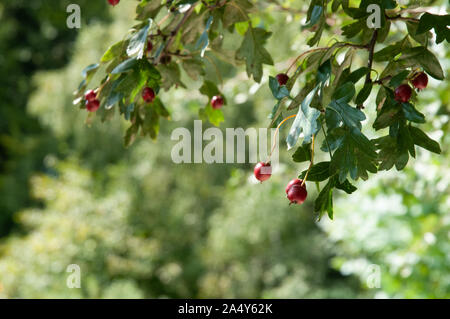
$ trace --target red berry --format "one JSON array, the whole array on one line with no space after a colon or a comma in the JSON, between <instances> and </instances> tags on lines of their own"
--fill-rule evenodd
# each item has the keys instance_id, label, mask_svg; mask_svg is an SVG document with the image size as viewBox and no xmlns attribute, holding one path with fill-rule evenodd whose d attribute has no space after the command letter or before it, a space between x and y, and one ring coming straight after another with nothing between
<instances>
[{"instance_id":1,"label":"red berry","mask_svg":"<svg viewBox=\"0 0 450 319\"><path fill-rule=\"evenodd\" d=\"M279 73L281 74L276 75L276 77L280 86L285 85L289 79L288 75L284 73Z\"/></svg>"},{"instance_id":2,"label":"red berry","mask_svg":"<svg viewBox=\"0 0 450 319\"><path fill-rule=\"evenodd\" d=\"M87 101L86 105L86 109L90 112L95 112L99 109L100 105L100 104L99 100L96 99L92 101Z\"/></svg>"},{"instance_id":3,"label":"red berry","mask_svg":"<svg viewBox=\"0 0 450 319\"><path fill-rule=\"evenodd\" d=\"M218 95L214 96L213 96L211 100L211 105L214 109L218 109L222 108L223 104L224 104L224 100L222 96Z\"/></svg>"},{"instance_id":4,"label":"red berry","mask_svg":"<svg viewBox=\"0 0 450 319\"><path fill-rule=\"evenodd\" d=\"M299 179L292 179L288 184L286 188L287 199L288 198L291 204L302 204L305 200L307 196L307 192L306 187L305 185L302 186L303 181Z\"/></svg>"},{"instance_id":5,"label":"red berry","mask_svg":"<svg viewBox=\"0 0 450 319\"><path fill-rule=\"evenodd\" d=\"M117 5L120 1L121 0L108 0L109 4L113 6Z\"/></svg>"},{"instance_id":6,"label":"red berry","mask_svg":"<svg viewBox=\"0 0 450 319\"><path fill-rule=\"evenodd\" d=\"M149 40L148 39L147 46L147 52L149 52L153 49L153 45L151 41Z\"/></svg>"},{"instance_id":7,"label":"red berry","mask_svg":"<svg viewBox=\"0 0 450 319\"><path fill-rule=\"evenodd\" d=\"M95 90L90 90L85 93L85 100L89 102L93 101L95 100L97 96L95 92L93 91Z\"/></svg>"},{"instance_id":8,"label":"red berry","mask_svg":"<svg viewBox=\"0 0 450 319\"><path fill-rule=\"evenodd\" d=\"M412 91L411 87L410 86L406 84L403 84L396 88L394 93L395 95L395 100L401 103L403 103L408 102L411 97Z\"/></svg>"},{"instance_id":9,"label":"red berry","mask_svg":"<svg viewBox=\"0 0 450 319\"><path fill-rule=\"evenodd\" d=\"M415 88L419 90L425 89L427 87L428 81L428 76L426 75L427 74L423 72L419 74L412 80L412 83Z\"/></svg>"},{"instance_id":10,"label":"red berry","mask_svg":"<svg viewBox=\"0 0 450 319\"><path fill-rule=\"evenodd\" d=\"M270 163L258 162L254 168L254 174L255 178L261 182L262 182L270 178L271 177L272 169Z\"/></svg>"},{"instance_id":11,"label":"red berry","mask_svg":"<svg viewBox=\"0 0 450 319\"><path fill-rule=\"evenodd\" d=\"M153 101L155 97L155 93L153 89L149 87L145 87L142 92L142 96L145 102L148 103L152 102Z\"/></svg>"}]
</instances>

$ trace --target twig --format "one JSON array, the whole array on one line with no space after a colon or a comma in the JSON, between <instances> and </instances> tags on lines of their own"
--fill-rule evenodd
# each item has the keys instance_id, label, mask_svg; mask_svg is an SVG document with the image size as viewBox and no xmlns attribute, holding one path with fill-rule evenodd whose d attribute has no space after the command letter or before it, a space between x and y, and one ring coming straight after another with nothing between
<instances>
[{"instance_id":1,"label":"twig","mask_svg":"<svg viewBox=\"0 0 450 319\"><path fill-rule=\"evenodd\" d=\"M387 76L385 77L375 81L373 81L374 84L378 84L383 85L383 81L384 82L392 79L392 76Z\"/></svg>"},{"instance_id":2,"label":"twig","mask_svg":"<svg viewBox=\"0 0 450 319\"><path fill-rule=\"evenodd\" d=\"M314 161L314 153L315 137L316 136L312 135L311 156L311 160L308 168L304 178L301 184L301 186L305 186L304 185L306 181L310 171L313 165Z\"/></svg>"},{"instance_id":3,"label":"twig","mask_svg":"<svg viewBox=\"0 0 450 319\"><path fill-rule=\"evenodd\" d=\"M388 16L387 14L385 15L386 19L391 20L397 20L408 21L419 22L420 20L416 18L408 17L404 17L399 14L400 15L392 16Z\"/></svg>"},{"instance_id":4,"label":"twig","mask_svg":"<svg viewBox=\"0 0 450 319\"><path fill-rule=\"evenodd\" d=\"M193 12L196 4L192 4L190 8L185 12L183 17L182 19L171 33L171 34L164 47L164 48L161 53L155 61L155 64L159 64L161 57L165 55L167 50L169 49L175 39L176 36L183 25L187 20Z\"/></svg>"},{"instance_id":5,"label":"twig","mask_svg":"<svg viewBox=\"0 0 450 319\"><path fill-rule=\"evenodd\" d=\"M370 83L371 81L371 73L373 62L374 53L375 45L377 40L378 34L378 29L375 29L371 40L368 46L369 54L368 66L369 72L367 73L365 83Z\"/></svg>"}]
</instances>

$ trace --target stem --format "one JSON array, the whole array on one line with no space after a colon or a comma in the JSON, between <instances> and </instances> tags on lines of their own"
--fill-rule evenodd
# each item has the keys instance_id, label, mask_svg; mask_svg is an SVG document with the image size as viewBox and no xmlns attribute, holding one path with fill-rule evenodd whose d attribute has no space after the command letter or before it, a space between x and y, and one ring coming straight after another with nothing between
<instances>
[{"instance_id":1,"label":"stem","mask_svg":"<svg viewBox=\"0 0 450 319\"><path fill-rule=\"evenodd\" d=\"M329 144L328 139L326 132L324 128L324 126L322 123L322 129L325 137L325 141L327 145L330 156L330 161L332 158L332 154L331 149Z\"/></svg>"},{"instance_id":2,"label":"stem","mask_svg":"<svg viewBox=\"0 0 450 319\"><path fill-rule=\"evenodd\" d=\"M310 164L303 180L301 186L305 186L304 185L306 181L310 171L313 165L314 159L314 151L315 141L315 137L313 134L312 138L311 155L311 159Z\"/></svg>"},{"instance_id":3,"label":"stem","mask_svg":"<svg viewBox=\"0 0 450 319\"><path fill-rule=\"evenodd\" d=\"M399 14L395 16L388 16L387 14L385 15L386 19L391 20L397 20L408 21L419 22L420 20L415 18L409 17L404 17Z\"/></svg>"},{"instance_id":4,"label":"stem","mask_svg":"<svg viewBox=\"0 0 450 319\"><path fill-rule=\"evenodd\" d=\"M286 72L286 74L288 74L291 68L297 63L299 59L308 54L314 52L322 50L326 50L330 48L328 47L324 47L320 48L317 48L306 51L301 54L293 61L289 67Z\"/></svg>"},{"instance_id":5,"label":"stem","mask_svg":"<svg viewBox=\"0 0 450 319\"><path fill-rule=\"evenodd\" d=\"M371 40L368 46L369 54L368 69L371 70L372 70L372 66L373 62L375 45L377 40L378 34L378 29L375 29ZM370 83L371 81L371 72L368 72L366 76L365 84L366 83Z\"/></svg>"},{"instance_id":6,"label":"stem","mask_svg":"<svg viewBox=\"0 0 450 319\"><path fill-rule=\"evenodd\" d=\"M291 115L282 120L277 127L274 136L274 141L272 146L271 151L268 158L266 162L266 164L270 162L270 159L275 148L277 140L276 139L276 138L278 135L279 130L282 124L288 120L297 116L297 114L293 114L295 115Z\"/></svg>"},{"instance_id":7,"label":"stem","mask_svg":"<svg viewBox=\"0 0 450 319\"><path fill-rule=\"evenodd\" d=\"M195 7L195 3L191 5L191 6L184 14L183 18L182 19L175 28L169 37L169 38L164 47L164 48L161 53L155 61L155 64L159 64L161 57L165 55L167 50L169 49L175 39L176 36L183 25L187 20L193 12Z\"/></svg>"}]
</instances>

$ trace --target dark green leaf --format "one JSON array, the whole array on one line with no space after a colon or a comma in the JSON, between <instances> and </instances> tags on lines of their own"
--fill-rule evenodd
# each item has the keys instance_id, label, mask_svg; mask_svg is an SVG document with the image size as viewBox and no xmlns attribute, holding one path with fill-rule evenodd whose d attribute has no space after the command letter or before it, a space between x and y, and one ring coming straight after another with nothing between
<instances>
[{"instance_id":1,"label":"dark green leaf","mask_svg":"<svg viewBox=\"0 0 450 319\"><path fill-rule=\"evenodd\" d=\"M330 162L328 161L326 162L321 162L314 165L312 167L308 175L307 180L310 181L317 182L321 182L329 178L330 176ZM307 171L306 170L301 173L299 177L300 179L304 179Z\"/></svg>"},{"instance_id":2,"label":"dark green leaf","mask_svg":"<svg viewBox=\"0 0 450 319\"><path fill-rule=\"evenodd\" d=\"M406 119L412 122L419 123L425 123L425 118L424 114L420 113L412 104L408 103L402 103L402 106L404 114Z\"/></svg>"},{"instance_id":3,"label":"dark green leaf","mask_svg":"<svg viewBox=\"0 0 450 319\"><path fill-rule=\"evenodd\" d=\"M304 144L306 145L299 146L296 151L292 156L293 161L299 163L312 160L311 159L311 144Z\"/></svg>"},{"instance_id":4,"label":"dark green leaf","mask_svg":"<svg viewBox=\"0 0 450 319\"><path fill-rule=\"evenodd\" d=\"M333 219L333 199L332 194L333 196L334 179L330 179L326 185L319 194L315 202L315 205L314 210L319 213L319 219L321 219L324 213L327 212L330 219Z\"/></svg>"},{"instance_id":5,"label":"dark green leaf","mask_svg":"<svg viewBox=\"0 0 450 319\"><path fill-rule=\"evenodd\" d=\"M285 97L289 96L289 92L285 85L280 86L278 80L275 78L271 76L269 78L269 86L274 97L278 100L280 100L284 98Z\"/></svg>"},{"instance_id":6,"label":"dark green leaf","mask_svg":"<svg viewBox=\"0 0 450 319\"><path fill-rule=\"evenodd\" d=\"M263 73L263 64L273 65L273 61L268 51L263 47L267 39L272 33L268 32L261 28L249 28L246 33L243 41L240 47L236 53L236 58L240 60L245 60L247 73L249 77L253 75L255 81L260 83Z\"/></svg>"},{"instance_id":7,"label":"dark green leaf","mask_svg":"<svg viewBox=\"0 0 450 319\"><path fill-rule=\"evenodd\" d=\"M438 143L427 136L423 131L418 128L411 126L410 125L409 130L412 138L415 144L429 151L439 154L441 153L441 149Z\"/></svg>"},{"instance_id":8,"label":"dark green leaf","mask_svg":"<svg viewBox=\"0 0 450 319\"><path fill-rule=\"evenodd\" d=\"M363 104L369 96L371 92L372 88L372 82L368 82L367 84L366 82L363 88L358 94L355 101L356 104L359 105Z\"/></svg>"}]
</instances>

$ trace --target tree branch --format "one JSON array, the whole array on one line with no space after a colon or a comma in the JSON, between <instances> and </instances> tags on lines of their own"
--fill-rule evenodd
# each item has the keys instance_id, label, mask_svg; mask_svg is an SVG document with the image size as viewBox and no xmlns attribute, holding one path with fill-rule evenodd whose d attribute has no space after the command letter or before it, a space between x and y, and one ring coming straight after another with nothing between
<instances>
[{"instance_id":1,"label":"tree branch","mask_svg":"<svg viewBox=\"0 0 450 319\"><path fill-rule=\"evenodd\" d=\"M373 62L374 53L375 45L377 40L378 34L378 29L375 29L373 33L372 39L368 45L369 55L368 66L369 72L367 73L365 83L370 83L371 81L371 73Z\"/></svg>"},{"instance_id":2,"label":"tree branch","mask_svg":"<svg viewBox=\"0 0 450 319\"><path fill-rule=\"evenodd\" d=\"M161 58L166 54L173 42L180 29L190 16L194 10L196 4L192 4L190 8L184 13L184 15L182 19L171 33L171 34L164 47L164 48L161 53L155 61L154 64L158 64L159 63Z\"/></svg>"}]
</instances>

